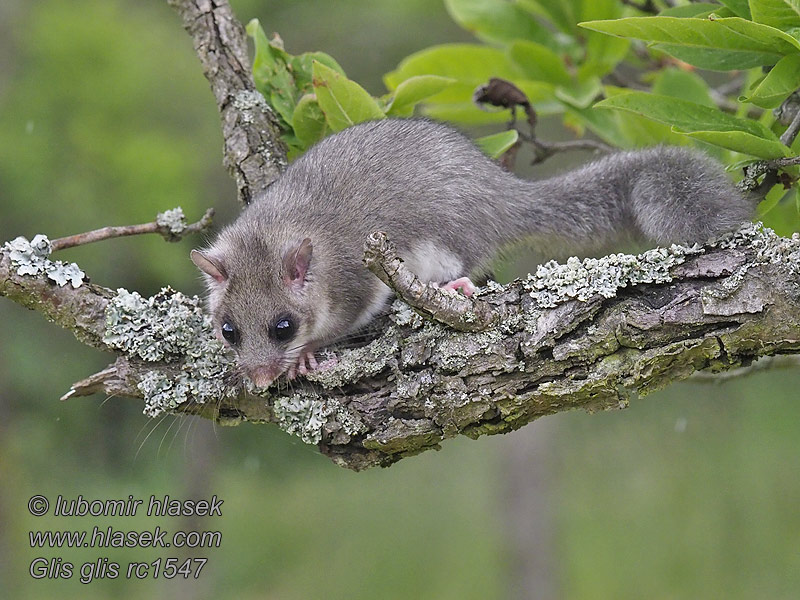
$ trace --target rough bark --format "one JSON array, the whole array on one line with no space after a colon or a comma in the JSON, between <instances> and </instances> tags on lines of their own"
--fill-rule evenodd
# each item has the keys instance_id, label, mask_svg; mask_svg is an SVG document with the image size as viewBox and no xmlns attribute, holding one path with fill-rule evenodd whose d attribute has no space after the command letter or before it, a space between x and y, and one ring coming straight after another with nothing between
<instances>
[{"instance_id":1,"label":"rough bark","mask_svg":"<svg viewBox=\"0 0 800 600\"><path fill-rule=\"evenodd\" d=\"M74 332L79 341L118 354L109 368L74 385L66 397L97 393L146 399L147 412L173 410L196 414L228 424L273 422L313 444L340 465L355 469L387 464L438 446L444 440L459 435L476 436L512 431L541 416L579 407L590 411L624 407L632 395L645 394L698 372L720 372L747 365L759 357L800 353L800 237L787 240L752 227L704 249L661 250L639 257L617 255L599 261L546 266L537 277L503 286L493 284L475 299L445 297L411 277L383 239L368 248L366 262L422 314L447 323L422 318L401 301L395 303L388 325L364 347L338 350L338 363L278 389L257 390L232 380L218 397L203 397L197 390L216 389L217 380L191 370L205 357L197 355L198 346L213 348L211 329L197 322L197 304L169 293L154 299L126 334L114 328L116 322L132 323L122 309L139 301L96 285L81 283L77 268L55 274L78 286L58 285L46 273L20 274L20 264L12 264L10 247L0 251L0 293ZM170 0L183 17L220 107L226 144L225 156L245 201L272 181L284 163L269 110L252 88L242 29L223 0ZM163 330L169 321L156 313L167 304L175 315L183 311L196 326ZM204 372L234 372L231 359L215 351L215 363ZM176 406L155 402L154 395L192 398ZM182 335L193 344L182 346L174 341Z\"/></svg>"},{"instance_id":2,"label":"rough bark","mask_svg":"<svg viewBox=\"0 0 800 600\"><path fill-rule=\"evenodd\" d=\"M781 238L753 228L670 267L671 281L620 288L612 298L597 294L583 301L562 295L553 308L542 308L534 296L541 287L539 280L520 281L482 293L481 299L512 316L478 332L458 332L448 326L420 318L399 301L394 306L391 325L365 347L340 350L338 364L280 389L241 391L237 396L197 405L189 402L177 409L226 422L273 422L313 444L340 465L355 469L387 464L438 446L447 438L509 432L541 416L578 407L590 411L625 407L632 396L646 394L701 371L719 372L748 365L759 357L800 352L800 239ZM0 293L42 312L90 344L103 347L105 315L110 291L96 286L60 287L36 277L17 275L5 255L0 262ZM143 397L139 382L155 370L174 378L181 372L181 357L151 362L122 354L106 371L74 386L73 395L100 392L121 396ZM608 265L597 265L588 279L602 277Z\"/></svg>"},{"instance_id":3,"label":"rough bark","mask_svg":"<svg viewBox=\"0 0 800 600\"><path fill-rule=\"evenodd\" d=\"M277 120L261 94L256 91L252 77L245 32L226 0L168 0L182 18L184 27L190 35L205 75L209 82L220 113L224 145L224 164L236 182L240 201L246 204L274 181L286 165L286 148L281 140Z\"/></svg>"}]
</instances>

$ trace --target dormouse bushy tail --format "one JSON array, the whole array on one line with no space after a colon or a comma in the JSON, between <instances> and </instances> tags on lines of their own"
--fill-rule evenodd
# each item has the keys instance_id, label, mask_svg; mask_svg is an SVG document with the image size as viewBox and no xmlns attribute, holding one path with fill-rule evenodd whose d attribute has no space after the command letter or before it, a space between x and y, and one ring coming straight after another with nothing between
<instances>
[{"instance_id":1,"label":"dormouse bushy tail","mask_svg":"<svg viewBox=\"0 0 800 600\"><path fill-rule=\"evenodd\" d=\"M527 185L527 224L529 230L571 239L580 244L597 247L620 237L634 238L651 245L658 244L703 242L712 237L734 229L752 217L755 205L737 190L719 163L701 152L681 147L656 147L645 150L616 153L571 172Z\"/></svg>"}]
</instances>

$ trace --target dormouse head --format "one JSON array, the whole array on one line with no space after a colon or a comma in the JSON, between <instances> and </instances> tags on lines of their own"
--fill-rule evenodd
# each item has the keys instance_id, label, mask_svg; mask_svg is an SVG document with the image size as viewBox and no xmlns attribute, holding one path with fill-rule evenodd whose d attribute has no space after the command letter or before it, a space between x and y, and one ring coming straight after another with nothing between
<instances>
[{"instance_id":1,"label":"dormouse head","mask_svg":"<svg viewBox=\"0 0 800 600\"><path fill-rule=\"evenodd\" d=\"M224 235L208 250L192 250L191 260L204 273L208 289L208 303L217 337L236 352L239 365L251 380L259 386L266 386L295 364L302 352L313 349L317 313L314 308L317 296L312 264L313 245L309 236L280 242L259 241L255 236L228 235Z\"/></svg>"}]
</instances>

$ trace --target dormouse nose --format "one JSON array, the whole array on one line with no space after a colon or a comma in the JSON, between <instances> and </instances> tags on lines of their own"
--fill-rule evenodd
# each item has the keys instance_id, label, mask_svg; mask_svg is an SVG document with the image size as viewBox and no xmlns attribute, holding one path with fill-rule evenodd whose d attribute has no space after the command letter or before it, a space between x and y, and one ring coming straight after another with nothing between
<instances>
[{"instance_id":1,"label":"dormouse nose","mask_svg":"<svg viewBox=\"0 0 800 600\"><path fill-rule=\"evenodd\" d=\"M278 364L273 364L271 365L264 365L253 368L247 370L248 376L258 387L265 387L272 383L283 371Z\"/></svg>"}]
</instances>

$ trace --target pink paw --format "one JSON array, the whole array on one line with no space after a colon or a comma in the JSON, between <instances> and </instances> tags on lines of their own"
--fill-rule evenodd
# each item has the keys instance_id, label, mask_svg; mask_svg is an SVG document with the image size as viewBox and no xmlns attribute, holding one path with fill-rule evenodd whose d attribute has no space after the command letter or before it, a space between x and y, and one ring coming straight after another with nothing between
<instances>
[{"instance_id":1,"label":"pink paw","mask_svg":"<svg viewBox=\"0 0 800 600\"><path fill-rule=\"evenodd\" d=\"M306 375L314 371L320 370L320 371L334 367L338 364L338 360L335 355L319 363L316 359L313 351L305 351L297 358L297 364L289 368L287 372L287 378L291 380L295 378L299 375Z\"/></svg>"},{"instance_id":2,"label":"pink paw","mask_svg":"<svg viewBox=\"0 0 800 600\"><path fill-rule=\"evenodd\" d=\"M313 351L303 351L299 356L297 360L297 364L290 367L287 373L288 379L293 379L298 375L305 375L314 370L319 366L314 355Z\"/></svg>"},{"instance_id":3,"label":"pink paw","mask_svg":"<svg viewBox=\"0 0 800 600\"><path fill-rule=\"evenodd\" d=\"M452 281L442 286L441 289L455 291L461 290L464 295L468 297L474 294L476 290L476 287L468 277L462 277Z\"/></svg>"}]
</instances>

